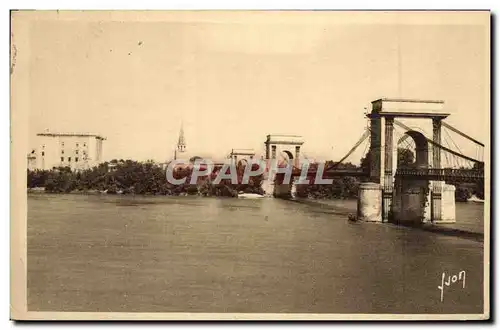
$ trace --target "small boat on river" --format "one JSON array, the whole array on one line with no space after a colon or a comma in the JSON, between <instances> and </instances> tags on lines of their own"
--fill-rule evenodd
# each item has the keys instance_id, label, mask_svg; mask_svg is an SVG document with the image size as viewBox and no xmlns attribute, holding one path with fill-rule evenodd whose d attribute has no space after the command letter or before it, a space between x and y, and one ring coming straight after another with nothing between
<instances>
[{"instance_id":1,"label":"small boat on river","mask_svg":"<svg viewBox=\"0 0 500 330\"><path fill-rule=\"evenodd\" d=\"M472 197L471 197L466 201L469 202L480 203L484 203L484 200L483 199L479 199L476 195L472 195Z\"/></svg>"},{"instance_id":2,"label":"small boat on river","mask_svg":"<svg viewBox=\"0 0 500 330\"><path fill-rule=\"evenodd\" d=\"M264 198L265 196L259 194L251 193L240 193L242 194L238 194L238 198L253 199Z\"/></svg>"}]
</instances>

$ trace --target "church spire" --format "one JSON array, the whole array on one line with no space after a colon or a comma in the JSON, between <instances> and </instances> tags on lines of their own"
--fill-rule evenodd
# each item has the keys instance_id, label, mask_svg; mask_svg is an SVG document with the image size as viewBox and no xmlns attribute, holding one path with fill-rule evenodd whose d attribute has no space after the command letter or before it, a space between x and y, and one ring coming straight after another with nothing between
<instances>
[{"instance_id":1,"label":"church spire","mask_svg":"<svg viewBox=\"0 0 500 330\"><path fill-rule=\"evenodd\" d=\"M178 142L177 147L177 151L182 152L184 152L186 148L186 144L184 134L183 123L182 121L181 125Z\"/></svg>"}]
</instances>

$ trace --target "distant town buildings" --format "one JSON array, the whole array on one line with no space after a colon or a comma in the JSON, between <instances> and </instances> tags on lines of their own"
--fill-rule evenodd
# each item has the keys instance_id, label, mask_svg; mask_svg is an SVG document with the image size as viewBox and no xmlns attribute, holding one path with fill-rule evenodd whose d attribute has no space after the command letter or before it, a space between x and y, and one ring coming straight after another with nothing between
<instances>
[{"instance_id":1,"label":"distant town buildings","mask_svg":"<svg viewBox=\"0 0 500 330\"><path fill-rule=\"evenodd\" d=\"M49 170L60 167L69 167L73 170L89 169L103 162L103 141L107 139L99 134L83 133L56 133L48 131L37 134L36 146L27 156L27 169L32 170ZM215 166L221 166L229 162L238 164L242 161L248 162L256 157L255 149L233 149L222 159L205 158L203 154L198 154L188 150L183 125L181 124L179 135L173 154L173 159L181 162L174 167L179 168L193 166L196 160L201 160L205 159ZM275 136L268 135L266 143L266 157L274 159L284 156L290 160L294 159L298 160L300 152L300 146L304 143L300 136ZM165 162L153 162L165 170L172 160L172 155ZM112 162L108 164L109 171L115 171L120 162ZM284 148L277 149L282 144Z\"/></svg>"},{"instance_id":2,"label":"distant town buildings","mask_svg":"<svg viewBox=\"0 0 500 330\"><path fill-rule=\"evenodd\" d=\"M230 153L226 157L217 159L212 158L208 159L201 154L197 154L187 149L185 134L183 123L181 125L177 144L174 150L174 155L173 159L182 162L175 165L175 168L183 168L193 166L196 160L201 160L206 159L214 166L222 166L230 162L233 162L237 164L244 160L248 161L255 158L256 154L255 149L232 149ZM164 163L159 163L165 170L172 161L168 160Z\"/></svg>"},{"instance_id":3,"label":"distant town buildings","mask_svg":"<svg viewBox=\"0 0 500 330\"><path fill-rule=\"evenodd\" d=\"M103 142L106 138L97 134L85 133L55 133L47 131L42 133L37 133L37 147L30 152L27 157L28 165L29 170L40 169L49 170L55 167L69 167L73 170L86 169L94 166L102 162L103 156Z\"/></svg>"}]
</instances>

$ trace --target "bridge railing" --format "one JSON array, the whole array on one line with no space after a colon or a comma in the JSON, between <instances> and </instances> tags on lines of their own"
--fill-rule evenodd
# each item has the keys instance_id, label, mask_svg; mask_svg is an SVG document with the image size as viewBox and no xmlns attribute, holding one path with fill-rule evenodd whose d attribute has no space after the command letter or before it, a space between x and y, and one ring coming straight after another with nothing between
<instances>
[{"instance_id":1,"label":"bridge railing","mask_svg":"<svg viewBox=\"0 0 500 330\"><path fill-rule=\"evenodd\" d=\"M396 172L396 176L412 177L419 178L417 177L428 178L447 178L451 179L454 178L477 179L484 179L484 171L480 170L470 169L450 169L446 168L442 169L432 168L398 168Z\"/></svg>"}]
</instances>

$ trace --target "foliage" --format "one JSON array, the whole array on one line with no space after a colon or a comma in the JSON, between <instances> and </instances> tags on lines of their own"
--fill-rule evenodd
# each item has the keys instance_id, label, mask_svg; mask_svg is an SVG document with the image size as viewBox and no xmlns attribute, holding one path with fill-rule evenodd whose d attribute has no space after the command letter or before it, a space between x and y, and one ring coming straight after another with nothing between
<instances>
[{"instance_id":1,"label":"foliage","mask_svg":"<svg viewBox=\"0 0 500 330\"><path fill-rule=\"evenodd\" d=\"M50 173L50 171L44 170L28 170L27 175L28 173L27 180L27 188L32 188L45 186L45 182L46 182Z\"/></svg>"},{"instance_id":2,"label":"foliage","mask_svg":"<svg viewBox=\"0 0 500 330\"><path fill-rule=\"evenodd\" d=\"M455 200L458 202L465 202L470 198L472 197L472 189L463 184L461 185L456 185L455 196Z\"/></svg>"},{"instance_id":3,"label":"foliage","mask_svg":"<svg viewBox=\"0 0 500 330\"><path fill-rule=\"evenodd\" d=\"M362 158L360 162L360 168L366 173L370 173L371 169L371 152L368 152L365 157Z\"/></svg>"},{"instance_id":4,"label":"foliage","mask_svg":"<svg viewBox=\"0 0 500 330\"><path fill-rule=\"evenodd\" d=\"M312 183L308 184L297 184L296 195L303 198L324 199L352 199L357 197L359 184L361 181L359 178L355 177L344 176L344 177L333 178L332 184L316 184ZM325 165L325 169L334 164L337 169L356 170L361 168L350 163L340 164L329 160ZM311 164L311 170L318 164ZM309 182L313 182L315 178L309 178Z\"/></svg>"},{"instance_id":5,"label":"foliage","mask_svg":"<svg viewBox=\"0 0 500 330\"><path fill-rule=\"evenodd\" d=\"M196 183L190 184L192 173L192 167L179 167L174 170L173 176L176 180L186 178L185 184L175 185L167 181L165 170L151 161L143 162L128 160L114 160L106 162L90 169L79 171L72 171L69 167L50 170L27 170L27 188L45 187L45 191L51 193L66 193L74 191L99 191L114 194L120 193L127 194L156 195L181 195L226 196L234 197L241 191L263 194L262 186L262 176L250 178L249 184L241 184L244 168L238 168L238 184L232 184L230 180L222 180L218 185L212 182L220 168L216 168L210 176L199 177Z\"/></svg>"},{"instance_id":6,"label":"foliage","mask_svg":"<svg viewBox=\"0 0 500 330\"><path fill-rule=\"evenodd\" d=\"M453 182L448 182L446 183L454 185L456 189L455 192L455 200L458 202L465 202L474 195L480 199L484 199L484 179L475 183ZM472 168L473 170L484 171L484 163L475 163ZM460 168L465 169L465 166Z\"/></svg>"},{"instance_id":7,"label":"foliage","mask_svg":"<svg viewBox=\"0 0 500 330\"><path fill-rule=\"evenodd\" d=\"M406 167L410 167L414 164L415 160L415 156L413 152L411 150L404 148L398 148L397 157L398 155L397 164L398 168Z\"/></svg>"},{"instance_id":8,"label":"foliage","mask_svg":"<svg viewBox=\"0 0 500 330\"><path fill-rule=\"evenodd\" d=\"M175 185L167 181L164 169L152 162L140 162L129 160L116 160L109 161L87 170L72 172L69 167L54 168L53 170L27 170L27 188L45 187L45 191L52 193L68 193L74 191L86 192L91 191L99 191L111 194L124 193L122 194L179 195L223 196L233 197L237 196L239 192L265 194L262 188L263 176L251 177L246 185L242 181L246 164L240 164L237 169L238 184L232 184L230 179L224 179L218 185L213 182L221 168L220 166L215 168L210 176L199 177L195 184L190 184L192 173L192 167L177 167L173 174L174 178L179 179L186 178L186 184ZM356 198L359 184L367 178L349 177L339 177L333 179L332 185L307 184L297 185L297 196L301 197L323 199L345 199ZM467 201L473 194L484 200L484 182L473 184L457 183L449 182L456 186L456 201ZM361 169L368 171L370 167L369 153L366 158L362 158L360 168L350 163L338 164L338 169ZM402 163L410 160L413 155L407 154L398 161ZM326 163L326 168L337 163L330 161ZM474 168L482 170L481 164ZM318 164L311 164L312 169Z\"/></svg>"}]
</instances>

